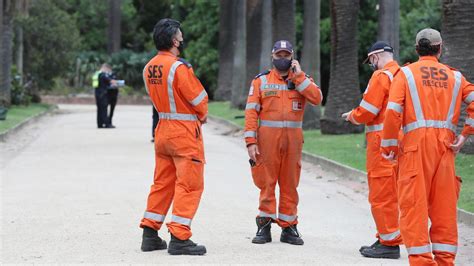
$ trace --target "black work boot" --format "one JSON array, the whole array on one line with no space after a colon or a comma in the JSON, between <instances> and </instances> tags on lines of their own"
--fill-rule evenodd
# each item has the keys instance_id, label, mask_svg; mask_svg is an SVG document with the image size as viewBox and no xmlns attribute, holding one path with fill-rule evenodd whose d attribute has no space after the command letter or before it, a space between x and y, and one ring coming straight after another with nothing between
<instances>
[{"instance_id":1,"label":"black work boot","mask_svg":"<svg viewBox=\"0 0 474 266\"><path fill-rule=\"evenodd\" d=\"M361 247L360 252L363 256L371 258L380 258L395 259L399 259L400 257L400 249L398 245L396 246L388 246L381 244L379 240L377 240L372 246L368 247Z\"/></svg>"},{"instance_id":2,"label":"black work boot","mask_svg":"<svg viewBox=\"0 0 474 266\"><path fill-rule=\"evenodd\" d=\"M171 234L171 239L169 244L168 253L172 255L204 255L206 252L206 248L202 245L198 245L189 239L187 240L181 240L177 238Z\"/></svg>"},{"instance_id":3,"label":"black work boot","mask_svg":"<svg viewBox=\"0 0 474 266\"><path fill-rule=\"evenodd\" d=\"M256 219L257 227L258 227L256 235L252 240L252 243L259 244L264 244L272 241L271 234L271 227L272 219L268 217L257 217Z\"/></svg>"},{"instance_id":4,"label":"black work boot","mask_svg":"<svg viewBox=\"0 0 474 266\"><path fill-rule=\"evenodd\" d=\"M295 245L303 245L304 243L303 239L301 238L296 226L297 225L292 225L288 227L282 229L281 238L280 236L280 241L283 242Z\"/></svg>"},{"instance_id":5,"label":"black work boot","mask_svg":"<svg viewBox=\"0 0 474 266\"><path fill-rule=\"evenodd\" d=\"M143 233L142 240L141 250L145 252L157 250L162 250L167 248L167 246L166 241L162 240L158 235L157 231L153 229L148 227L144 227Z\"/></svg>"}]
</instances>

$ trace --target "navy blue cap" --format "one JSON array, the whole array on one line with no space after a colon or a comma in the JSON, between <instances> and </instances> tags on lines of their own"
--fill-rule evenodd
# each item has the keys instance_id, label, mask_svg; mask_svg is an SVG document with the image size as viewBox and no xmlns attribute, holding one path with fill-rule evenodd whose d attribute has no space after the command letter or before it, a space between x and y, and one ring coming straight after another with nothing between
<instances>
[{"instance_id":1,"label":"navy blue cap","mask_svg":"<svg viewBox=\"0 0 474 266\"><path fill-rule=\"evenodd\" d=\"M274 45L272 51L272 53L275 53L284 50L282 51L286 51L290 53L294 53L293 52L292 44L288 41L284 40L278 40Z\"/></svg>"},{"instance_id":2,"label":"navy blue cap","mask_svg":"<svg viewBox=\"0 0 474 266\"><path fill-rule=\"evenodd\" d=\"M394 49L391 46L391 45L386 42L382 41L378 41L374 43L368 50L367 58L363 61L363 64L367 63L369 60L370 55L379 53L384 52L389 52L393 53Z\"/></svg>"}]
</instances>

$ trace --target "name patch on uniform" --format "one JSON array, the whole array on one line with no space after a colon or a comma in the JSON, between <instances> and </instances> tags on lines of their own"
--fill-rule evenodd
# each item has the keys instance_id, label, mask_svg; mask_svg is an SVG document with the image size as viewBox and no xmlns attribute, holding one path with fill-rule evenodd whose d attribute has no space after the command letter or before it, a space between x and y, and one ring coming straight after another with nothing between
<instances>
[{"instance_id":1,"label":"name patch on uniform","mask_svg":"<svg viewBox=\"0 0 474 266\"><path fill-rule=\"evenodd\" d=\"M297 111L301 111L302 109L302 102L298 101L293 101L292 104L292 110Z\"/></svg>"},{"instance_id":2,"label":"name patch on uniform","mask_svg":"<svg viewBox=\"0 0 474 266\"><path fill-rule=\"evenodd\" d=\"M278 94L278 92L276 91L265 91L264 93L264 97L266 97L277 96Z\"/></svg>"}]
</instances>

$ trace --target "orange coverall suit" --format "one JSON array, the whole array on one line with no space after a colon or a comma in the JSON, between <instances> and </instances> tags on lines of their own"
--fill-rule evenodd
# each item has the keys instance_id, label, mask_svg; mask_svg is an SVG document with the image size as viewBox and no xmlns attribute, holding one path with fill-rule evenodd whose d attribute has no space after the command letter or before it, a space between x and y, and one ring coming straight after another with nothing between
<instances>
[{"instance_id":1,"label":"orange coverall suit","mask_svg":"<svg viewBox=\"0 0 474 266\"><path fill-rule=\"evenodd\" d=\"M286 227L297 224L297 214L298 196L297 187L299 183L301 168L301 158L303 142L302 123L306 99L313 104L320 104L322 100L322 94L318 86L302 72L293 78L295 89L289 90L287 81L282 78L275 69L258 75L253 81L251 85L245 112L245 138L247 146L253 144L257 144L260 153L257 157L256 165L251 167L254 183L260 190L259 217L270 217L282 227ZM280 198L277 218L276 211L275 187L278 181L280 189Z\"/></svg>"},{"instance_id":2,"label":"orange coverall suit","mask_svg":"<svg viewBox=\"0 0 474 266\"><path fill-rule=\"evenodd\" d=\"M392 163L381 156L380 147L384 116L387 105L390 86L394 76L396 75L400 68L394 60L385 65L383 69L375 71L370 80L359 107L353 110L349 116L349 120L355 124L366 124L367 154L366 168L368 173L369 200L373 217L378 231L377 236L380 242L384 245L391 246L402 244L399 228L399 215L396 191L396 164Z\"/></svg>"},{"instance_id":3,"label":"orange coverall suit","mask_svg":"<svg viewBox=\"0 0 474 266\"><path fill-rule=\"evenodd\" d=\"M474 133L474 87L466 81L462 74L438 62L436 57L424 56L417 62L401 68L394 80L391 87L384 125L382 144L382 152L387 154L391 151L399 154L398 198L401 215L400 220L400 230L409 255L410 265L453 265L457 249L457 218L456 207L460 189L461 179L455 175L454 153L449 147L455 140L455 132L461 109L461 100L468 104L468 115L462 135L467 136ZM398 153L397 135L401 125L405 134ZM428 230L428 218L431 222L431 226Z\"/></svg>"},{"instance_id":4,"label":"orange coverall suit","mask_svg":"<svg viewBox=\"0 0 474 266\"><path fill-rule=\"evenodd\" d=\"M192 220L197 210L203 190L203 168L205 162L200 120L206 116L208 111L207 103L208 99L207 94L200 82L194 74L190 64L168 52L160 52L148 62L143 71L143 76L147 91L155 108L159 114L159 123L155 131L157 138L155 138L155 164L154 181L148 199L146 211L140 225L159 230L173 201L173 206L171 222L167 224L169 231L177 238L183 240L190 238L192 234L190 228Z\"/></svg>"}]
</instances>

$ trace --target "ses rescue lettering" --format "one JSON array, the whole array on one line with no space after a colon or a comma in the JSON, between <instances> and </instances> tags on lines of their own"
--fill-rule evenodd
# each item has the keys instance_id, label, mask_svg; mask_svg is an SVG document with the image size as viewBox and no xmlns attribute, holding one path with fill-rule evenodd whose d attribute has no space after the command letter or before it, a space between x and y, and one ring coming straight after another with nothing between
<instances>
[{"instance_id":1,"label":"ses rescue lettering","mask_svg":"<svg viewBox=\"0 0 474 266\"><path fill-rule=\"evenodd\" d=\"M447 89L448 87L448 76L445 69L439 69L435 67L430 67L422 66L424 67L420 67L420 71L422 74L422 82L423 86L424 86Z\"/></svg>"},{"instance_id":2,"label":"ses rescue lettering","mask_svg":"<svg viewBox=\"0 0 474 266\"><path fill-rule=\"evenodd\" d=\"M162 71L163 65L150 65L148 68L148 74L147 78L148 78L151 84L155 84L160 85L162 84L162 75L163 77Z\"/></svg>"}]
</instances>

